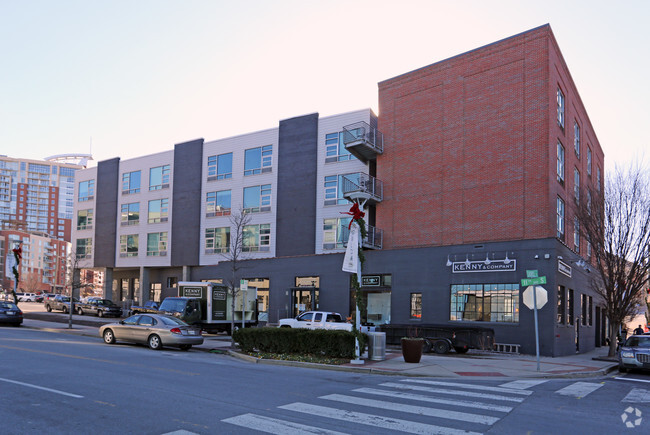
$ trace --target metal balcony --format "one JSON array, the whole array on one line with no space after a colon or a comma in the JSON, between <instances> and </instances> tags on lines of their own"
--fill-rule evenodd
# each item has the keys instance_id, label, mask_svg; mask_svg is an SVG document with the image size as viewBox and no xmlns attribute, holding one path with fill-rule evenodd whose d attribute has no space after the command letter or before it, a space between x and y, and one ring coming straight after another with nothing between
<instances>
[{"instance_id":1,"label":"metal balcony","mask_svg":"<svg viewBox=\"0 0 650 435\"><path fill-rule=\"evenodd\" d=\"M363 247L369 249L376 249L374 250L382 249L383 237L383 230L382 230L370 225L366 225L367 234L365 238L363 239L362 244ZM342 238L344 241L344 245L347 245L347 241L349 236L349 231L346 226L343 231Z\"/></svg>"},{"instance_id":2,"label":"metal balcony","mask_svg":"<svg viewBox=\"0 0 650 435\"><path fill-rule=\"evenodd\" d=\"M383 134L365 122L362 121L352 124L343 127L343 142L347 150L361 161L365 163L370 160L375 160L378 154L383 154Z\"/></svg>"},{"instance_id":3,"label":"metal balcony","mask_svg":"<svg viewBox=\"0 0 650 435\"><path fill-rule=\"evenodd\" d=\"M383 200L383 183L374 177L364 173L354 173L345 175L342 178L342 187L343 197L353 202L361 202L360 206L370 205L378 203Z\"/></svg>"}]
</instances>

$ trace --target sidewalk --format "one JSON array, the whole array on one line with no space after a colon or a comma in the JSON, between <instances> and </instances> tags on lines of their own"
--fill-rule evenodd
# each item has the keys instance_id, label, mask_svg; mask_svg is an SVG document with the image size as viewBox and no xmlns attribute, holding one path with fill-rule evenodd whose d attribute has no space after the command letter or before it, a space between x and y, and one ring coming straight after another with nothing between
<instances>
[{"instance_id":1,"label":"sidewalk","mask_svg":"<svg viewBox=\"0 0 650 435\"><path fill-rule=\"evenodd\" d=\"M452 353L446 355L424 354L419 364L405 363L399 348L389 346L386 351L386 359L382 361L363 360L365 364L354 364L350 363L339 366L276 360L262 360L230 350L230 337L225 335L205 335L203 344L192 348L201 351L227 353L235 357L258 364L272 364L335 370L342 370L362 373L387 374L406 376L423 376L453 378L564 378L601 376L617 368L617 362L606 358L607 348L600 348L588 353L559 357L540 357L540 370L537 372L537 361L535 355L525 355L503 354L471 351L464 355ZM25 319L23 325L27 328L76 335L99 337L98 326L78 325L73 322L73 328L69 330L67 321L63 323L29 319ZM113 321L102 318L101 324Z\"/></svg>"}]
</instances>

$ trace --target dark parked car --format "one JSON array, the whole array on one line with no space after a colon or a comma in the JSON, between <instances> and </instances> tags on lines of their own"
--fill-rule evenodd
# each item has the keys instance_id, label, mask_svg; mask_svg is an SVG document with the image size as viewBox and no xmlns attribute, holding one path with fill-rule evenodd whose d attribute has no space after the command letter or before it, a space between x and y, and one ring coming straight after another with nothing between
<instances>
[{"instance_id":1,"label":"dark parked car","mask_svg":"<svg viewBox=\"0 0 650 435\"><path fill-rule=\"evenodd\" d=\"M23 313L18 307L15 303L6 301L0 301L0 324L6 323L15 326L20 326L23 321Z\"/></svg>"},{"instance_id":2,"label":"dark parked car","mask_svg":"<svg viewBox=\"0 0 650 435\"><path fill-rule=\"evenodd\" d=\"M650 335L633 335L628 338L623 345L620 346L619 353L619 371L624 372L630 369L641 369L650 370Z\"/></svg>"},{"instance_id":3,"label":"dark parked car","mask_svg":"<svg viewBox=\"0 0 650 435\"><path fill-rule=\"evenodd\" d=\"M177 318L165 315L149 314L137 314L115 323L104 325L99 328L99 333L106 344L113 344L117 341L125 341L142 344L147 344L151 349L160 350L164 346L178 347L182 350L188 350L194 345L199 345L203 343L203 339L200 328L192 326Z\"/></svg>"},{"instance_id":4,"label":"dark parked car","mask_svg":"<svg viewBox=\"0 0 650 435\"><path fill-rule=\"evenodd\" d=\"M88 314L93 314L102 317L121 317L122 313L122 309L118 306L108 299L90 299L89 302L76 304L76 310L79 315Z\"/></svg>"}]
</instances>

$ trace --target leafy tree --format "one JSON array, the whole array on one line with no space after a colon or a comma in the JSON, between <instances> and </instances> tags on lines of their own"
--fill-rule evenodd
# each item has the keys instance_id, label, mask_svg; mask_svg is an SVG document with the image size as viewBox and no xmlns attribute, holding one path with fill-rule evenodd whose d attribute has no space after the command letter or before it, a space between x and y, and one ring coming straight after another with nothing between
<instances>
[{"instance_id":1,"label":"leafy tree","mask_svg":"<svg viewBox=\"0 0 650 435\"><path fill-rule=\"evenodd\" d=\"M635 163L626 168L617 167L606 179L604 188L597 187L583 190L580 200L575 209L581 236L588 241L587 253L591 250L589 261L597 273L591 283L595 291L602 299L605 305L605 314L609 321L609 333L610 341L609 356L614 356L616 351L616 337L620 327L626 319L636 314L639 304L644 304L650 269L650 175L641 163Z\"/></svg>"}]
</instances>

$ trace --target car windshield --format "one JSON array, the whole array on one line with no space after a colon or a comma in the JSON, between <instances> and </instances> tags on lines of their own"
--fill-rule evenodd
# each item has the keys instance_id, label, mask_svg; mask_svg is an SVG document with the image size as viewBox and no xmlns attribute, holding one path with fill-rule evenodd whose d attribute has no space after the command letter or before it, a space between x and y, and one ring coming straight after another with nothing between
<instances>
[{"instance_id":1,"label":"car windshield","mask_svg":"<svg viewBox=\"0 0 650 435\"><path fill-rule=\"evenodd\" d=\"M650 336L647 337L643 336L635 336L628 338L625 344L625 346L629 347L633 347L650 348Z\"/></svg>"},{"instance_id":2,"label":"car windshield","mask_svg":"<svg viewBox=\"0 0 650 435\"><path fill-rule=\"evenodd\" d=\"M163 301L160 307L160 311L182 312L185 307L185 300L181 299L174 299L168 298Z\"/></svg>"},{"instance_id":3,"label":"car windshield","mask_svg":"<svg viewBox=\"0 0 650 435\"><path fill-rule=\"evenodd\" d=\"M166 325L171 326L184 326L188 325L187 323L175 317L167 316L159 316L160 320Z\"/></svg>"},{"instance_id":4,"label":"car windshield","mask_svg":"<svg viewBox=\"0 0 650 435\"><path fill-rule=\"evenodd\" d=\"M7 309L18 309L17 305L13 304L15 303L7 302L0 302L0 308Z\"/></svg>"}]
</instances>

